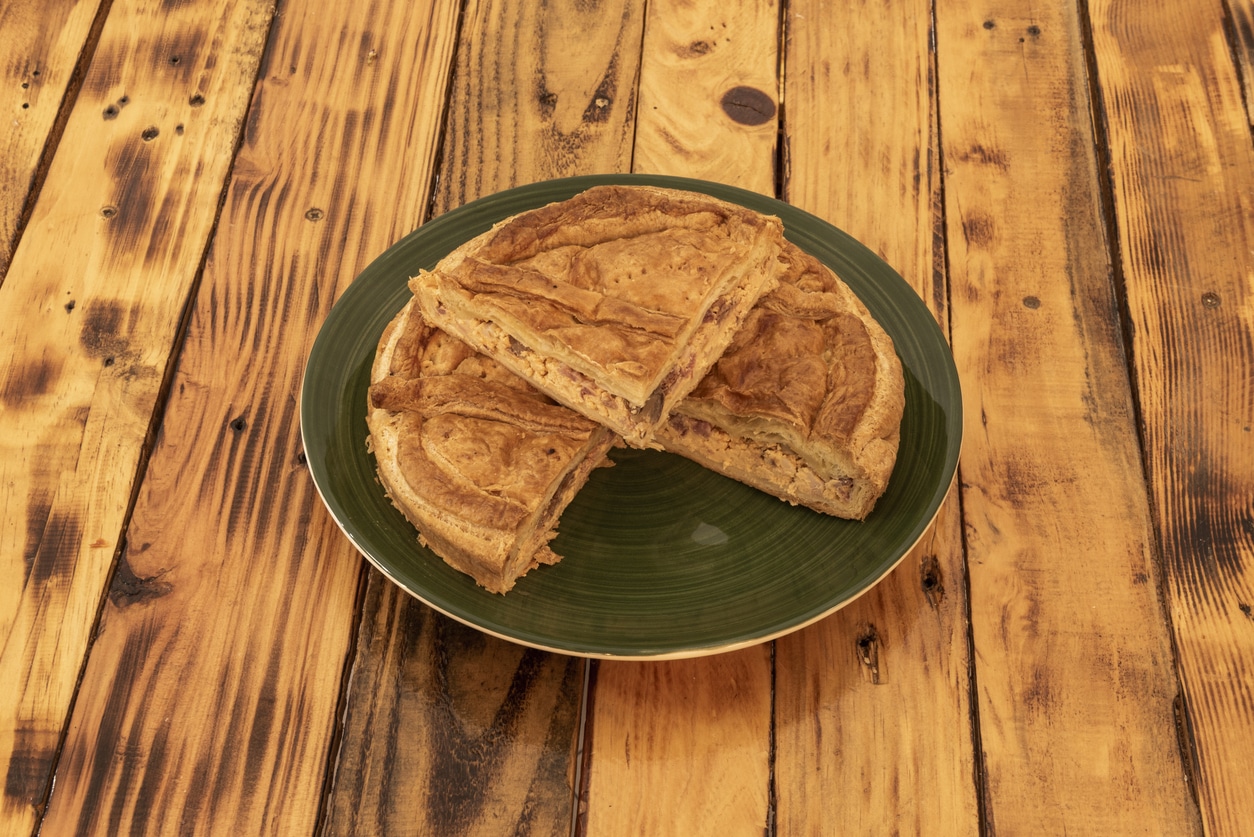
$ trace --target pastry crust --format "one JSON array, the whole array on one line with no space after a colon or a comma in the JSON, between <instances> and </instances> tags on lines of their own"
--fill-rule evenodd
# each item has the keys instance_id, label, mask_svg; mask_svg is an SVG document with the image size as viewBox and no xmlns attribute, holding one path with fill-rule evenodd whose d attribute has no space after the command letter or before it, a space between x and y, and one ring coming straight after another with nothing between
<instances>
[{"instance_id":1,"label":"pastry crust","mask_svg":"<svg viewBox=\"0 0 1254 837\"><path fill-rule=\"evenodd\" d=\"M652 187L604 186L592 188L570 199L513 216L453 251L431 271L423 271L410 282L428 320L501 363L558 401L611 428L635 447L657 447L652 434L723 352L756 300L774 287L783 240L780 220L701 194Z\"/></svg>"},{"instance_id":2,"label":"pastry crust","mask_svg":"<svg viewBox=\"0 0 1254 837\"><path fill-rule=\"evenodd\" d=\"M796 504L841 517L864 519L885 489L897 455L904 404L903 371L890 338L848 286L818 260L789 243L782 256L787 266L776 290L761 299L714 368L674 411L658 436L665 448Z\"/></svg>"},{"instance_id":3,"label":"pastry crust","mask_svg":"<svg viewBox=\"0 0 1254 837\"><path fill-rule=\"evenodd\" d=\"M555 403L488 358L426 323L412 299L384 330L372 369L367 420L370 433L367 443L375 455L379 478L389 497L419 531L421 542L491 592L504 593L532 567L561 560L549 547L559 516L616 440L611 431Z\"/></svg>"}]
</instances>

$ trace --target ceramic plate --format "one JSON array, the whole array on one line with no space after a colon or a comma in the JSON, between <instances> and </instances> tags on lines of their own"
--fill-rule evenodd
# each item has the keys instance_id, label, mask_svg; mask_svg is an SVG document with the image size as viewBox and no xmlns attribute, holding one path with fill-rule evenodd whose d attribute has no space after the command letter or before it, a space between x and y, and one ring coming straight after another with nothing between
<instances>
[{"instance_id":1,"label":"ceramic plate","mask_svg":"<svg viewBox=\"0 0 1254 837\"><path fill-rule=\"evenodd\" d=\"M925 532L952 482L961 443L961 396L950 350L935 320L910 285L868 249L824 221L781 202L724 185L670 177L611 174L547 181L495 194L442 215L404 238L370 264L334 305L311 350L302 387L301 426L309 469L331 514L358 550L391 580L428 605L484 632L529 646L580 656L656 659L717 653L768 640L805 626L849 603L888 573ZM616 467L599 469L563 515L553 547L563 561L530 571L505 597L487 593L418 544L415 530L387 500L366 447L366 395L372 358L382 330L409 297L406 279L498 220L604 183L643 183L702 191L782 218L788 238L832 267L853 289L890 334L905 367L906 403L899 456L887 490L865 522L849 522L791 506L667 452L624 450L612 452Z\"/></svg>"}]
</instances>

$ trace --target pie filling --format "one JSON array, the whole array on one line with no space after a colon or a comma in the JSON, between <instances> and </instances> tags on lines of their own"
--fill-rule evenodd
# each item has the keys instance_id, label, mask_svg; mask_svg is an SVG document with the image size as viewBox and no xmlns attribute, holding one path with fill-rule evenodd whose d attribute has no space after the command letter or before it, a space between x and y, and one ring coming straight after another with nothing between
<instances>
[{"instance_id":1,"label":"pie filling","mask_svg":"<svg viewBox=\"0 0 1254 837\"><path fill-rule=\"evenodd\" d=\"M694 388L709 367L724 351L723 341L717 338L724 333L731 334L750 309L745 289L738 288L715 299L703 316L687 346L643 403L635 403L603 386L583 371L544 352L535 351L523 341L494 322L465 314L455 317L441 301L427 316L440 326L482 352L494 358L567 406L611 427L635 447L659 447L651 438L653 431L665 415ZM729 317L734 327L724 332Z\"/></svg>"},{"instance_id":2,"label":"pie filling","mask_svg":"<svg viewBox=\"0 0 1254 837\"><path fill-rule=\"evenodd\" d=\"M783 441L768 441L737 436L704 420L673 412L658 436L668 450L684 455L708 467L793 503L844 516L862 516L857 509L871 485L866 481L848 473L820 472Z\"/></svg>"}]
</instances>

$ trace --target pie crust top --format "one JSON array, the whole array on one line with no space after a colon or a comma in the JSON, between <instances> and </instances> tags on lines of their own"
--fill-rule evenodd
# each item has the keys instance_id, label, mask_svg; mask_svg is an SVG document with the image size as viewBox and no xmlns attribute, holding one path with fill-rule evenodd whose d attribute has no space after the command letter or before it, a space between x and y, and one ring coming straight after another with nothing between
<instances>
[{"instance_id":1,"label":"pie crust top","mask_svg":"<svg viewBox=\"0 0 1254 837\"><path fill-rule=\"evenodd\" d=\"M530 350L555 358L609 391L639 406L673 373L679 353L705 321L725 316L734 304L747 309L773 282L774 260L783 239L779 220L708 196L677 190L635 186L600 186L563 201L513 216L452 253L433 270L442 302L456 308L455 315L494 322ZM743 286L751 288L739 298L730 297Z\"/></svg>"}]
</instances>

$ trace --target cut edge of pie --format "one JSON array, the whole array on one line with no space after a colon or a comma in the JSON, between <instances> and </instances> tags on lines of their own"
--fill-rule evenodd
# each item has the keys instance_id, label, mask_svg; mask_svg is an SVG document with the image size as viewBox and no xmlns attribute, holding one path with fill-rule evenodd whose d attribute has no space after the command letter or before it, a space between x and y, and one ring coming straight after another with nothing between
<instances>
[{"instance_id":1,"label":"cut edge of pie","mask_svg":"<svg viewBox=\"0 0 1254 837\"><path fill-rule=\"evenodd\" d=\"M759 301L725 354L691 394L677 406L657 436L666 449L795 504L844 518L865 519L885 490L897 457L905 401L903 371L891 339L851 289L820 261L790 244L783 255L788 266L776 290Z\"/></svg>"},{"instance_id":2,"label":"cut edge of pie","mask_svg":"<svg viewBox=\"0 0 1254 837\"><path fill-rule=\"evenodd\" d=\"M419 541L456 569L471 576L482 587L497 594L510 591L517 579L538 565L555 563L561 559L549 546L561 514L598 466L611 464L606 455L617 439L611 431L555 403L462 343L426 323L412 299L383 331L372 368L367 419L369 430L367 448L374 453L379 480L391 502L419 532Z\"/></svg>"}]
</instances>

